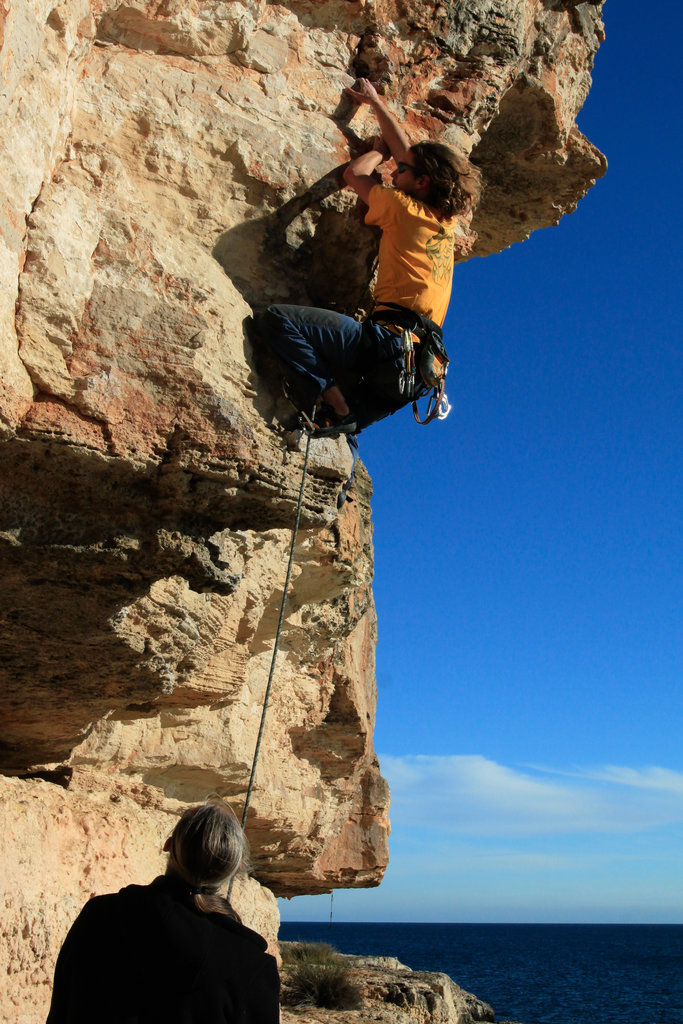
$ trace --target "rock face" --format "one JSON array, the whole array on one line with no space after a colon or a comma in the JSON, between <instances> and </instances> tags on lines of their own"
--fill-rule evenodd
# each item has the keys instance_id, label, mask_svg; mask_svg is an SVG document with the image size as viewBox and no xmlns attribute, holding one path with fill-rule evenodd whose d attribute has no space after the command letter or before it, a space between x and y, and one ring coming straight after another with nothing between
<instances>
[{"instance_id":1,"label":"rock face","mask_svg":"<svg viewBox=\"0 0 683 1024\"><path fill-rule=\"evenodd\" d=\"M285 1004L283 1011L283 1024L364 1024L370 1021L382 1024L472 1024L495 1021L495 1013L491 1006L456 985L448 975L441 973L413 971L392 957L339 956L347 966L350 980L358 987L362 1001L358 1009L335 1010L310 1007L294 1007L287 1005L287 968L283 973Z\"/></svg>"},{"instance_id":2,"label":"rock face","mask_svg":"<svg viewBox=\"0 0 683 1024\"><path fill-rule=\"evenodd\" d=\"M469 153L482 170L487 190L472 223L461 221L459 258L495 252L569 213L605 168L604 159L573 124L589 88L593 55L602 37L601 4L571 0L462 0L437 5L416 0L288 0L163 0L0 0L0 359L0 497L3 815L0 861L6 896L7 1020L42 1020L54 956L71 919L88 894L148 878L159 870L159 845L181 807L217 790L240 810L245 795L278 615L304 452L286 446L281 425L289 416L271 369L243 336L244 316L272 301L310 302L353 312L367 305L376 243L352 194L339 188L339 168L374 132L372 117L343 98L342 87L361 74L378 83L414 138L437 137ZM387 860L388 794L373 752L375 614L373 604L369 480L360 470L354 502L337 511L337 495L350 467L344 443L313 444L291 593L248 825L257 879L278 895L379 884ZM277 925L272 896L263 888L255 920L273 937Z\"/></svg>"}]
</instances>

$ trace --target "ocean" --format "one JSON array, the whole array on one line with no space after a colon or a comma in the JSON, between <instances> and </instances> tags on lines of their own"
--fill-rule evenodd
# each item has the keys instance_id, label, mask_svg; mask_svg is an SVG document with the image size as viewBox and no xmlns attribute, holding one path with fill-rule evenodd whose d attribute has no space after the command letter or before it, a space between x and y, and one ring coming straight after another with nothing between
<instances>
[{"instance_id":1,"label":"ocean","mask_svg":"<svg viewBox=\"0 0 683 1024\"><path fill-rule=\"evenodd\" d=\"M457 984L493 1006L498 1021L509 1020L530 1024L683 1024L683 925L614 925L400 924L304 923L282 922L279 937L287 941L326 941L342 953L394 956L412 969L446 972Z\"/></svg>"}]
</instances>

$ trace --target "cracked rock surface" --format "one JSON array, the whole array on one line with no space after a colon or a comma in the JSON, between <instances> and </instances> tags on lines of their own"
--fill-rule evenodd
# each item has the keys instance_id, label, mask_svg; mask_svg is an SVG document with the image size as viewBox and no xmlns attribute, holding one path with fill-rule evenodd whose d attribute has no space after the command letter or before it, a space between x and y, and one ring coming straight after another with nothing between
<instances>
[{"instance_id":1,"label":"cracked rock surface","mask_svg":"<svg viewBox=\"0 0 683 1024\"><path fill-rule=\"evenodd\" d=\"M377 243L352 193L339 188L341 166L374 135L373 116L344 99L342 87L363 74L378 84L415 141L428 136L461 148L480 166L486 187L479 210L458 222L458 260L495 253L571 212L607 164L575 125L603 33L600 3L565 0L375 0L296 0L278 5L259 0L30 0L0 2L0 368L0 673L2 829L0 844L7 940L0 948L10 982L0 997L0 1016L27 1024L44 1019L54 958L70 922L88 895L150 878L160 869L160 845L180 808L219 791L240 811L244 800L277 624L304 452L286 439L291 416L271 360L245 337L244 318L271 302L314 303L353 313L368 307ZM273 938L278 924L273 896L379 884L387 862L388 794L373 749L375 697L370 482L361 466L352 501L336 509L351 462L343 440L313 443L291 589L266 732L248 822L256 878L241 887L249 922Z\"/></svg>"}]
</instances>

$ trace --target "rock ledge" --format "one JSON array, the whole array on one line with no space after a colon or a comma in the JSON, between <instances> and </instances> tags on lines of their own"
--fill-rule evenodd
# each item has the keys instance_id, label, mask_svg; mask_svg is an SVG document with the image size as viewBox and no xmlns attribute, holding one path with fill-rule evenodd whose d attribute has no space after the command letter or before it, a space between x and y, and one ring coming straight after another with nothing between
<instances>
[{"instance_id":1,"label":"rock ledge","mask_svg":"<svg viewBox=\"0 0 683 1024\"><path fill-rule=\"evenodd\" d=\"M371 1022L383 1024L474 1024L481 1021L495 1022L495 1014L492 1008L472 994L462 989L446 974L415 971L391 957L339 955L349 965L351 975L362 991L363 1006L355 1010L336 1010L311 1007L289 1007L283 1009L282 1024L365 1024ZM283 967L283 979L286 983L288 969Z\"/></svg>"}]
</instances>

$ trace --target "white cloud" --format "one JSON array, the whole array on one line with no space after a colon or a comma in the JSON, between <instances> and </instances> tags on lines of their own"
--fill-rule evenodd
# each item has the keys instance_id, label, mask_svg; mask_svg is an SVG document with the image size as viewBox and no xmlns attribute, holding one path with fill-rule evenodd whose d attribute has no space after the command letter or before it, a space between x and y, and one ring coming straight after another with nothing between
<instances>
[{"instance_id":1,"label":"white cloud","mask_svg":"<svg viewBox=\"0 0 683 1024\"><path fill-rule=\"evenodd\" d=\"M467 836L488 837L506 837L536 835L637 832L652 827L683 822L683 775L667 769L652 767L640 770L616 766L565 771L556 769L503 766L480 755L429 756L411 755L402 757L384 756L379 759L392 791L392 820L395 828L402 826L436 829Z\"/></svg>"},{"instance_id":2,"label":"white cloud","mask_svg":"<svg viewBox=\"0 0 683 1024\"><path fill-rule=\"evenodd\" d=\"M625 786L643 789L655 790L665 793L675 793L683 797L683 774L672 770L653 766L638 769L621 766L608 765L601 767L576 769L569 771L537 766L537 770L550 774L573 778L605 782Z\"/></svg>"},{"instance_id":3,"label":"white cloud","mask_svg":"<svg viewBox=\"0 0 683 1024\"><path fill-rule=\"evenodd\" d=\"M683 902L680 889L680 852L683 835L683 774L660 767L635 768L610 765L566 769L498 764L480 755L438 756L379 757L392 791L392 819L391 856L386 878L378 890L335 892L336 920L439 921L566 921L681 922ZM329 898L284 908L289 919L329 916Z\"/></svg>"}]
</instances>

